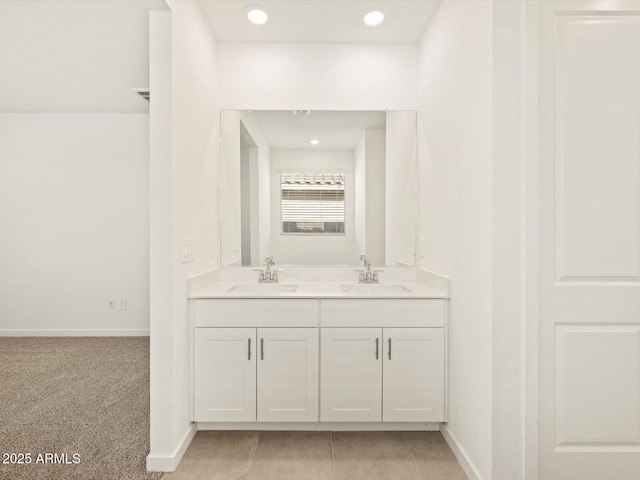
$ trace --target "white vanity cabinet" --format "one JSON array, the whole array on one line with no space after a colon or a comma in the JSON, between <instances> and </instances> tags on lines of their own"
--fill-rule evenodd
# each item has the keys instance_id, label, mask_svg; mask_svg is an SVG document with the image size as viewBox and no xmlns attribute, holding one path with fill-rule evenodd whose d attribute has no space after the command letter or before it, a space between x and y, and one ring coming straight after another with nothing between
<instances>
[{"instance_id":1,"label":"white vanity cabinet","mask_svg":"<svg viewBox=\"0 0 640 480\"><path fill-rule=\"evenodd\" d=\"M321 421L342 422L382 421L387 422L444 422L445 382L445 351L444 340L445 306L442 300L359 300L323 300L321 311L322 332L321 337Z\"/></svg>"},{"instance_id":2,"label":"white vanity cabinet","mask_svg":"<svg viewBox=\"0 0 640 480\"><path fill-rule=\"evenodd\" d=\"M382 418L382 344L383 340L381 328L321 328L321 421L330 422L380 422Z\"/></svg>"},{"instance_id":3,"label":"white vanity cabinet","mask_svg":"<svg viewBox=\"0 0 640 480\"><path fill-rule=\"evenodd\" d=\"M194 421L203 422L318 422L319 385L318 300L225 300L196 300L194 306Z\"/></svg>"},{"instance_id":4,"label":"white vanity cabinet","mask_svg":"<svg viewBox=\"0 0 640 480\"><path fill-rule=\"evenodd\" d=\"M194 411L196 421L222 421L245 422L256 421L256 374L257 367L255 355L256 335L256 328L196 328L194 339Z\"/></svg>"},{"instance_id":5,"label":"white vanity cabinet","mask_svg":"<svg viewBox=\"0 0 640 480\"><path fill-rule=\"evenodd\" d=\"M319 365L318 328L258 328L259 352L257 374L257 421L274 422L318 422L319 382Z\"/></svg>"},{"instance_id":6,"label":"white vanity cabinet","mask_svg":"<svg viewBox=\"0 0 640 480\"><path fill-rule=\"evenodd\" d=\"M445 369L444 328L383 328L385 354L383 358L383 421L392 422L436 422L444 420L444 375Z\"/></svg>"},{"instance_id":7,"label":"white vanity cabinet","mask_svg":"<svg viewBox=\"0 0 640 480\"><path fill-rule=\"evenodd\" d=\"M194 401L193 421L232 424L237 422L374 423L435 423L445 421L445 335L446 303L443 299L389 298L297 298L259 299L218 298L214 299L197 299L193 302L194 340L193 385Z\"/></svg>"}]
</instances>

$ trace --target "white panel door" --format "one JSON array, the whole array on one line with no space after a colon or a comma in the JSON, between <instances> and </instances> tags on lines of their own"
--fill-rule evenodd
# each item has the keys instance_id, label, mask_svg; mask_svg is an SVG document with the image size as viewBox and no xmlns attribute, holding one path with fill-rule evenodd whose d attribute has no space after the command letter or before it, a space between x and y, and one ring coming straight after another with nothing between
<instances>
[{"instance_id":1,"label":"white panel door","mask_svg":"<svg viewBox=\"0 0 640 480\"><path fill-rule=\"evenodd\" d=\"M640 476L640 1L610 1L540 1L539 20L539 133L538 340L538 429L538 478L546 480L638 480Z\"/></svg>"},{"instance_id":2,"label":"white panel door","mask_svg":"<svg viewBox=\"0 0 640 480\"><path fill-rule=\"evenodd\" d=\"M194 421L252 422L256 420L256 328L195 328L194 381Z\"/></svg>"},{"instance_id":3,"label":"white panel door","mask_svg":"<svg viewBox=\"0 0 640 480\"><path fill-rule=\"evenodd\" d=\"M258 333L259 352L258 363L258 396L257 421L290 422L311 422L318 421L319 386L319 347L318 328L259 328Z\"/></svg>"},{"instance_id":4,"label":"white panel door","mask_svg":"<svg viewBox=\"0 0 640 480\"><path fill-rule=\"evenodd\" d=\"M444 371L445 367L444 348L444 328L383 328L384 343L383 386L383 422L438 422L444 420Z\"/></svg>"},{"instance_id":5,"label":"white panel door","mask_svg":"<svg viewBox=\"0 0 640 480\"><path fill-rule=\"evenodd\" d=\"M321 335L321 422L377 422L382 420L382 328L323 328Z\"/></svg>"}]
</instances>

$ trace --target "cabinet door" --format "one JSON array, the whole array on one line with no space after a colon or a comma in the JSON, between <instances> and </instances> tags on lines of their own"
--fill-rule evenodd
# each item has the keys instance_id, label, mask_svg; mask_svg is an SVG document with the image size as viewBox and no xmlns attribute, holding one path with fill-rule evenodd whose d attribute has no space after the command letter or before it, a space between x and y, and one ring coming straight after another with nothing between
<instances>
[{"instance_id":1,"label":"cabinet door","mask_svg":"<svg viewBox=\"0 0 640 480\"><path fill-rule=\"evenodd\" d=\"M323 328L321 336L321 421L330 422L365 422L382 420L382 328Z\"/></svg>"},{"instance_id":2,"label":"cabinet door","mask_svg":"<svg viewBox=\"0 0 640 480\"><path fill-rule=\"evenodd\" d=\"M195 328L194 393L194 413L195 421L251 422L256 420L256 328Z\"/></svg>"},{"instance_id":3,"label":"cabinet door","mask_svg":"<svg viewBox=\"0 0 640 480\"><path fill-rule=\"evenodd\" d=\"M258 365L258 397L257 420L279 422L309 422L318 421L318 395L319 365L318 328L259 328L258 333L259 350Z\"/></svg>"},{"instance_id":4,"label":"cabinet door","mask_svg":"<svg viewBox=\"0 0 640 480\"><path fill-rule=\"evenodd\" d=\"M383 393L383 420L391 422L436 422L444 420L444 328L385 328L383 334L384 338Z\"/></svg>"}]
</instances>

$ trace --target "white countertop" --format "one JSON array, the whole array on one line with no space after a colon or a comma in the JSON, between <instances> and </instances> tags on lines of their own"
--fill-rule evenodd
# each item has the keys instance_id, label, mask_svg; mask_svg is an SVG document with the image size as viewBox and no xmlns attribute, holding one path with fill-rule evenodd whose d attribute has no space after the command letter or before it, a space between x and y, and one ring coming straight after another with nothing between
<instances>
[{"instance_id":1,"label":"white countertop","mask_svg":"<svg viewBox=\"0 0 640 480\"><path fill-rule=\"evenodd\" d=\"M405 299L416 298L424 299L428 298L437 299L448 298L448 295L425 284L415 281L383 282L374 285L368 292L365 285L354 282L320 281L284 281L274 284L259 284L254 281L220 281L193 293L189 298L196 299L227 298L348 298L401 298ZM256 286L261 285L267 288L266 292L229 291L238 286ZM393 292L375 291L376 285L383 286L402 286L409 290L405 292ZM297 285L296 291L267 291L269 285L276 286ZM354 286L365 289L365 291L353 292L343 292L341 286Z\"/></svg>"}]
</instances>

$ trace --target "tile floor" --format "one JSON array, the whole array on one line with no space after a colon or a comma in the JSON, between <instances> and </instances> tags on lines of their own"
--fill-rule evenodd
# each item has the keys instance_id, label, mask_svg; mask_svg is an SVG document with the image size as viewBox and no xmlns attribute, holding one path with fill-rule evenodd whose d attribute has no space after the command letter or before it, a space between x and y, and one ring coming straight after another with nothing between
<instances>
[{"instance_id":1,"label":"tile floor","mask_svg":"<svg viewBox=\"0 0 640 480\"><path fill-rule=\"evenodd\" d=\"M467 480L465 475L448 446L439 432L290 432L214 431L197 433L176 471L162 476L163 480Z\"/></svg>"}]
</instances>

